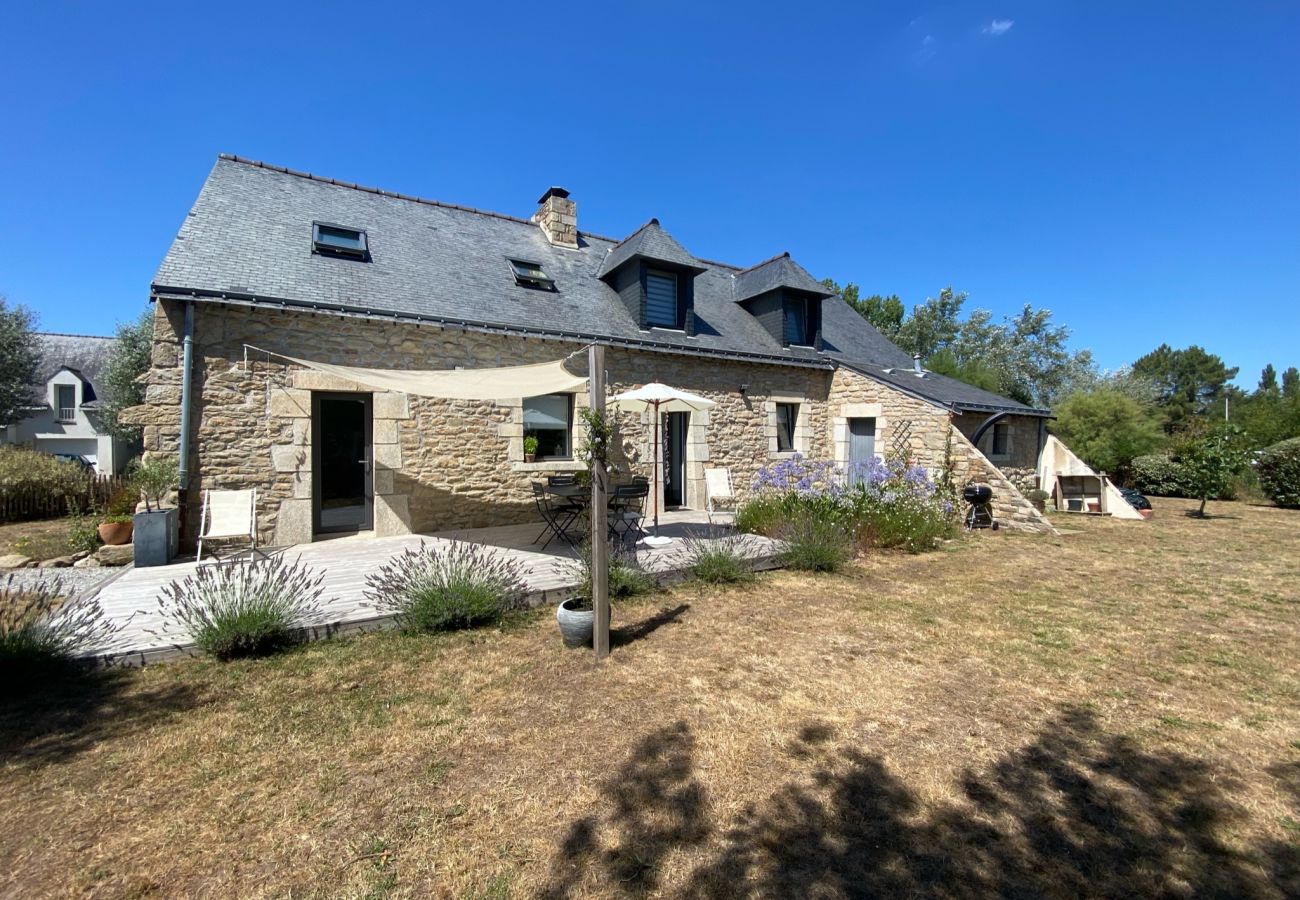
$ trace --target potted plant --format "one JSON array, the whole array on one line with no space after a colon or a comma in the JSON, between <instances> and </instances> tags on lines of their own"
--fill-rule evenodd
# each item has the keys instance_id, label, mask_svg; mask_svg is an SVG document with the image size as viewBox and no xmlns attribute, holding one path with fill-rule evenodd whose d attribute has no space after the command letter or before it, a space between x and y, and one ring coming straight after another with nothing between
<instances>
[{"instance_id":1,"label":"potted plant","mask_svg":"<svg viewBox=\"0 0 1300 900\"><path fill-rule=\"evenodd\" d=\"M1025 496L1039 512L1045 512L1045 505L1050 496L1046 491L1039 489L1034 489L1027 492Z\"/></svg>"},{"instance_id":2,"label":"potted plant","mask_svg":"<svg viewBox=\"0 0 1300 900\"><path fill-rule=\"evenodd\" d=\"M529 463L534 462L538 446L538 440L536 436L532 435L526 435L523 439L524 462Z\"/></svg>"},{"instance_id":3,"label":"potted plant","mask_svg":"<svg viewBox=\"0 0 1300 900\"><path fill-rule=\"evenodd\" d=\"M569 648L592 647L594 626L594 608L590 596L575 595L561 602L557 608L556 615L564 645Z\"/></svg>"},{"instance_id":4,"label":"potted plant","mask_svg":"<svg viewBox=\"0 0 1300 900\"><path fill-rule=\"evenodd\" d=\"M106 545L115 546L124 545L131 542L133 530L133 515L136 502L136 494L129 488L121 488L113 493L103 507L96 531L100 541Z\"/></svg>"},{"instance_id":5,"label":"potted plant","mask_svg":"<svg viewBox=\"0 0 1300 900\"><path fill-rule=\"evenodd\" d=\"M132 475L132 483L145 502L145 511L136 513L133 520L134 562L137 567L167 565L177 553L179 536L178 512L175 507L163 508L162 503L179 481L179 472L175 462L170 459L159 457L152 457L137 462Z\"/></svg>"}]
</instances>

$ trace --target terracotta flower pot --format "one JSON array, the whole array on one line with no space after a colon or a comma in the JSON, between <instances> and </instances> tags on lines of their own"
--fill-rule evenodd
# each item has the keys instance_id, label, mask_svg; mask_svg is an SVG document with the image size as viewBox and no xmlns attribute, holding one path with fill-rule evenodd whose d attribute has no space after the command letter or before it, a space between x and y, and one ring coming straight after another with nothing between
<instances>
[{"instance_id":1,"label":"terracotta flower pot","mask_svg":"<svg viewBox=\"0 0 1300 900\"><path fill-rule=\"evenodd\" d=\"M531 453L524 453L524 459L525 463L533 463L535 460L535 454Z\"/></svg>"},{"instance_id":2,"label":"terracotta flower pot","mask_svg":"<svg viewBox=\"0 0 1300 900\"><path fill-rule=\"evenodd\" d=\"M133 531L133 522L107 522L97 525L97 533L100 540L103 544L113 546L124 545L131 542Z\"/></svg>"}]
</instances>

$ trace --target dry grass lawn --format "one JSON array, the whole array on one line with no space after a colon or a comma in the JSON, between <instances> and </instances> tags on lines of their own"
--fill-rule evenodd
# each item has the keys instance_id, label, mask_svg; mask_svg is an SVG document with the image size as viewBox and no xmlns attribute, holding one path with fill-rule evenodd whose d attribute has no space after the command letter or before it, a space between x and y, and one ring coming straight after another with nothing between
<instances>
[{"instance_id":1,"label":"dry grass lawn","mask_svg":"<svg viewBox=\"0 0 1300 900\"><path fill-rule=\"evenodd\" d=\"M0 716L0 893L13 896L444 897L799 896L1300 896L1300 513L1236 504L1212 503L1210 521L1186 519L1187 502L1161 500L1150 524L1067 517L1058 522L1081 531L1054 539L985 532L926 556L878 555L837 576L767 575L741 589L680 588L617 610L616 652L602 666L585 651L564 652L547 611L493 630L430 638L384 634L313 646L275 659L226 665L198 660L116 673L71 687L44 687Z\"/></svg>"}]
</instances>

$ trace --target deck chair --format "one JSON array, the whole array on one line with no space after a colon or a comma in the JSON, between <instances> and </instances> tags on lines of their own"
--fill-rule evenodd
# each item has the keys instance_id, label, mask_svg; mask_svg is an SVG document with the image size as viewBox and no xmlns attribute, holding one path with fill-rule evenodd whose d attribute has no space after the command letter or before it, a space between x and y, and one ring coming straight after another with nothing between
<instances>
[{"instance_id":1,"label":"deck chair","mask_svg":"<svg viewBox=\"0 0 1300 900\"><path fill-rule=\"evenodd\" d=\"M704 472L705 476L706 496L706 511L711 526L714 524L714 517L720 504L730 506L734 515L736 500L732 487L729 468L707 468Z\"/></svg>"},{"instance_id":2,"label":"deck chair","mask_svg":"<svg viewBox=\"0 0 1300 900\"><path fill-rule=\"evenodd\" d=\"M196 562L202 559L203 540L234 538L246 538L249 542L249 548L252 553L258 553L256 534L256 489L239 490L205 490L200 524Z\"/></svg>"}]
</instances>

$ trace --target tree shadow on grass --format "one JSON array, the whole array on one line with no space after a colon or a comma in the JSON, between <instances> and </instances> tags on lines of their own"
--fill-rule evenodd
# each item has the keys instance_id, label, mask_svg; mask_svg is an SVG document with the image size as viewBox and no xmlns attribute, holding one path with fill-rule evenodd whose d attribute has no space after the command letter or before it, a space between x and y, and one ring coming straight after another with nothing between
<instances>
[{"instance_id":1,"label":"tree shadow on grass","mask_svg":"<svg viewBox=\"0 0 1300 900\"><path fill-rule=\"evenodd\" d=\"M678 622L683 614L690 609L690 604L684 603L672 608L665 607L655 614L634 624L612 628L610 632L610 641L611 647L620 647L646 637L663 626Z\"/></svg>"},{"instance_id":2,"label":"tree shadow on grass","mask_svg":"<svg viewBox=\"0 0 1300 900\"><path fill-rule=\"evenodd\" d=\"M25 681L6 685L0 700L0 759L9 765L30 766L66 760L95 746L98 742L118 739L152 727L179 712L195 707L202 701L193 687L181 683L155 684L141 689L133 669L99 669L86 671L61 672L41 677L32 674L11 676Z\"/></svg>"},{"instance_id":3,"label":"tree shadow on grass","mask_svg":"<svg viewBox=\"0 0 1300 900\"><path fill-rule=\"evenodd\" d=\"M805 727L790 747L793 754L813 763L812 776L791 781L743 811L720 837L720 845L692 870L680 894L693 898L942 896L947 897L1190 897L1275 898L1289 895L1285 880L1294 876L1294 854L1279 845L1238 850L1225 841L1245 817L1226 792L1232 787L1206 763L1180 754L1143 750L1127 737L1106 733L1089 711L1071 708L1047 724L1032 741L979 770L969 769L960 776L961 800L928 804L879 758L854 747L832 747L826 727ZM653 735L605 786L616 810L602 818L590 816L575 824L557 857L558 879L548 896L566 896L581 877L582 866L594 866L602 885L633 894L658 883L644 874L630 880L614 861L624 859L627 847L649 847L650 874L672 849L702 844L710 834L702 791L689 775L689 732L680 724L672 732ZM645 797L647 809L690 826L647 833L625 799ZM650 756L665 749L670 759L656 763Z\"/></svg>"},{"instance_id":4,"label":"tree shadow on grass","mask_svg":"<svg viewBox=\"0 0 1300 900\"><path fill-rule=\"evenodd\" d=\"M611 807L603 816L587 816L571 824L553 864L554 881L541 895L548 898L567 897L589 867L596 867L607 882L626 894L641 894L659 884L659 866L665 854L678 847L700 844L710 833L704 788L693 778L693 737L684 721L654 731L638 744L629 759L600 786Z\"/></svg>"}]
</instances>

